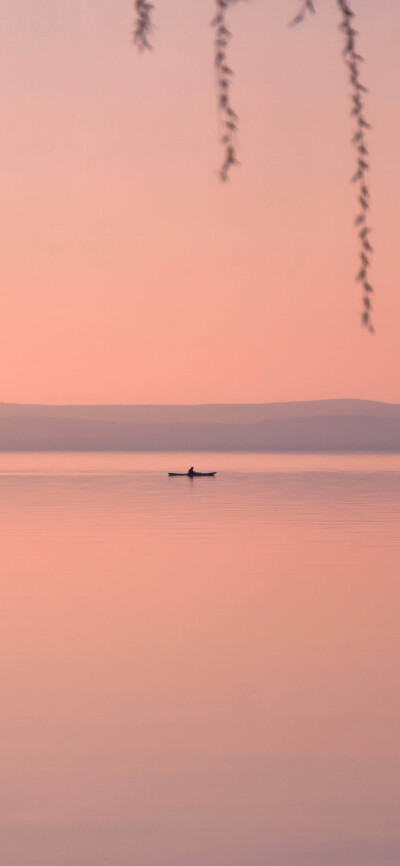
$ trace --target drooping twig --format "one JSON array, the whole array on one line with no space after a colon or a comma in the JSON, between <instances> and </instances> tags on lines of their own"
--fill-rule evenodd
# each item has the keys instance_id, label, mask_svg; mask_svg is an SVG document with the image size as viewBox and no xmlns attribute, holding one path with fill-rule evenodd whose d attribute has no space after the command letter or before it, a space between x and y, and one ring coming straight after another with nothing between
<instances>
[{"instance_id":1,"label":"drooping twig","mask_svg":"<svg viewBox=\"0 0 400 866\"><path fill-rule=\"evenodd\" d=\"M343 17L339 26L344 35L345 45L343 53L349 73L352 105L351 116L355 119L356 129L352 139L357 154L356 171L352 178L352 182L358 185L358 212L355 220L360 244L360 266L356 279L362 284L363 294L362 324L373 334L374 330L371 317L372 309L371 296L373 289L369 281L370 257L372 250L369 238L371 230L367 220L367 214L370 202L370 193L367 178L367 173L369 169L369 153L366 138L366 132L370 127L365 117L364 94L368 91L361 82L361 73L360 66L363 59L357 52L356 43L357 32L353 26L354 13L349 4L349 0L336 0ZM307 13L315 11L312 0L304 0L297 15L289 24L293 26L303 21Z\"/></svg>"},{"instance_id":2,"label":"drooping twig","mask_svg":"<svg viewBox=\"0 0 400 866\"><path fill-rule=\"evenodd\" d=\"M295 26L303 21L308 13L315 13L315 9L314 4L311 0L305 0L302 3L298 13L289 23L289 27Z\"/></svg>"},{"instance_id":3,"label":"drooping twig","mask_svg":"<svg viewBox=\"0 0 400 866\"><path fill-rule=\"evenodd\" d=\"M355 220L360 244L360 266L356 279L362 284L363 296L362 324L372 333L374 332L371 315L372 310L371 297L373 289L369 281L370 257L372 250L369 238L371 230L367 218L370 202L370 193L367 178L367 173L369 169L369 154L366 137L366 132L370 127L365 117L364 94L368 91L361 82L361 73L360 66L363 59L357 52L356 42L357 32L353 26L354 13L351 9L348 0L337 0L342 16L340 27L344 35L345 45L343 53L349 73L352 105L351 114L355 121L356 128L352 141L356 150L356 171L352 180L358 187L358 212Z\"/></svg>"},{"instance_id":4,"label":"drooping twig","mask_svg":"<svg viewBox=\"0 0 400 866\"><path fill-rule=\"evenodd\" d=\"M371 231L367 218L370 201L370 193L367 178L369 167L369 155L365 131L370 128L365 116L364 105L364 95L367 91L361 81L360 66L363 58L358 54L356 47L357 32L353 27L354 13L350 6L350 0L336 0L342 16L340 27L345 38L344 56L349 75L351 90L352 107L351 114L355 121L356 129L352 140L357 154L356 171L352 180L358 187L358 212L355 219L360 245L360 266L356 279L361 283L363 291L362 324L373 334L371 294L373 289L369 281L370 259L372 249L369 238ZM238 0L214 0L216 7L216 15L211 23L214 29L215 64L218 100L218 108L222 126L221 142L224 148L224 159L219 173L222 180L228 180L231 167L238 164L236 142L238 127L238 117L231 104L231 87L233 72L229 65L227 56L229 43L232 35L227 26L227 16L230 6ZM151 49L150 36L152 30L152 18L153 4L147 0L134 0L136 19L133 37L139 49ZM289 26L294 26L302 22L309 13L315 13L314 0L301 0L298 13L291 21Z\"/></svg>"},{"instance_id":5,"label":"drooping twig","mask_svg":"<svg viewBox=\"0 0 400 866\"><path fill-rule=\"evenodd\" d=\"M136 13L136 17L133 34L133 39L139 50L150 49L152 48L149 38L152 31L152 11L154 7L148 0L135 0L134 6Z\"/></svg>"},{"instance_id":6,"label":"drooping twig","mask_svg":"<svg viewBox=\"0 0 400 866\"><path fill-rule=\"evenodd\" d=\"M229 8L235 0L216 0L216 14L211 24L215 32L214 44L215 50L214 62L215 62L218 103L218 110L220 115L222 126L221 142L224 148L224 159L219 172L220 178L224 181L228 180L230 168L238 164L236 150L236 141L238 125L238 117L231 104L231 84L233 72L229 65L227 57L227 50L232 35L227 26L227 13Z\"/></svg>"}]
</instances>

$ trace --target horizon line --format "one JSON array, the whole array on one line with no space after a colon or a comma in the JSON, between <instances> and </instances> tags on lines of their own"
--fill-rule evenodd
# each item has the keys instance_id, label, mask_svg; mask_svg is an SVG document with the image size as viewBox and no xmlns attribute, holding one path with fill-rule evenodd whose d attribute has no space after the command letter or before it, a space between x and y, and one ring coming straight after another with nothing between
<instances>
[{"instance_id":1,"label":"horizon line","mask_svg":"<svg viewBox=\"0 0 400 866\"><path fill-rule=\"evenodd\" d=\"M160 403L156 402L150 403L135 402L127 403L92 402L84 403L62 402L58 403L48 402L30 402L0 401L0 406L37 407L44 407L59 408L63 407L72 408L95 408L99 407L116 408L141 407L139 408L156 407L158 408L163 407L169 408L176 407L182 408L225 406L247 406L251 407L260 406L273 406L286 405L302 403L325 403L344 402L375 403L392 406L399 406L400 402L395 402L386 400L371 398L349 397L342 397L326 398L316 398L285 400L261 401L242 402L236 401L222 402L224 401L185 403Z\"/></svg>"}]
</instances>

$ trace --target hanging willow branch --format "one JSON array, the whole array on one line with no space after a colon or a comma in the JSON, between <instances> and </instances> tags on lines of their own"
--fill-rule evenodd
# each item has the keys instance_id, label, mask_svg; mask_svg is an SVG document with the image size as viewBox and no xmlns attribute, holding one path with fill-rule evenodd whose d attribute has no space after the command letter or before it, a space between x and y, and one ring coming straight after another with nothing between
<instances>
[{"instance_id":1,"label":"hanging willow branch","mask_svg":"<svg viewBox=\"0 0 400 866\"><path fill-rule=\"evenodd\" d=\"M135 4L136 18L134 26L133 37L134 42L138 45L139 50L150 49L152 48L149 39L152 29L152 15L153 5L146 0L135 0Z\"/></svg>"},{"instance_id":2,"label":"hanging willow branch","mask_svg":"<svg viewBox=\"0 0 400 866\"><path fill-rule=\"evenodd\" d=\"M356 171L352 178L352 182L358 185L358 211L355 221L355 226L359 229L358 236L360 244L360 267L355 279L362 284L363 294L362 301L363 307L361 317L362 323L371 333L375 333L371 317L372 309L371 296L373 289L369 281L370 255L373 251L369 239L371 231L367 221L367 214L370 202L370 194L367 176L369 169L369 153L366 138L366 131L371 127L365 117L364 94L368 91L361 81L361 73L360 66L363 59L358 53L356 47L357 32L353 27L354 13L350 7L348 0L336 0L342 15L340 28L344 35L345 43L343 54L349 73L352 105L351 116L355 119L356 129L352 139L356 152ZM295 18L290 22L291 26L302 22L308 12L315 12L312 0L305 0Z\"/></svg>"},{"instance_id":3,"label":"hanging willow branch","mask_svg":"<svg viewBox=\"0 0 400 866\"><path fill-rule=\"evenodd\" d=\"M363 301L362 323L370 332L374 332L371 316L372 307L371 296L373 289L369 281L370 257L372 250L369 240L371 230L368 224L367 217L370 201L370 194L367 176L369 169L369 153L366 138L366 132L370 127L365 117L364 95L367 91L360 79L361 74L360 65L363 59L357 52L356 45L357 32L353 27L354 14L346 0L337 0L342 16L340 27L345 37L344 58L348 69L351 89L352 108L351 115L355 119L356 129L352 141L356 151L356 172L352 178L352 182L358 185L358 199L359 209L354 223L359 229L358 235L360 242L360 267L356 279L361 283L363 291Z\"/></svg>"},{"instance_id":4,"label":"hanging willow branch","mask_svg":"<svg viewBox=\"0 0 400 866\"><path fill-rule=\"evenodd\" d=\"M231 84L233 72L229 65L227 57L228 46L232 35L227 26L227 13L234 0L216 0L216 14L211 24L215 31L214 46L214 56L218 104L218 110L221 118L222 130L221 142L224 148L224 159L219 172L220 177L223 181L227 180L232 166L237 165L236 144L238 117L231 104Z\"/></svg>"},{"instance_id":5,"label":"hanging willow branch","mask_svg":"<svg viewBox=\"0 0 400 866\"><path fill-rule=\"evenodd\" d=\"M356 41L357 33L353 26L354 13L349 4L350 0L336 0L342 16L340 28L343 33L345 42L343 54L348 71L351 90L352 107L351 114L355 121L356 127L352 142L356 150L356 171L351 181L358 185L358 212L355 220L360 244L360 266L356 279L361 283L363 291L362 323L372 334L374 330L371 317L372 308L371 297L373 289L369 281L370 257L372 250L369 239L371 231L367 218L370 201L370 193L367 178L369 167L369 155L365 132L371 127L365 117L364 94L368 91L361 82L360 65L363 59L356 50ZM237 145L238 117L231 104L231 87L233 72L229 64L227 54L232 35L227 25L227 15L230 8L237 0L214 0L216 7L216 14L211 23L214 30L214 57L219 115L221 119L222 129L221 143L224 149L224 159L218 174L224 182L228 179L231 167L237 165ZM152 30L152 17L153 5L147 0L134 0L136 18L133 37L140 50L151 48L150 37ZM294 26L302 22L310 14L315 12L314 0L301 0L299 11L288 26Z\"/></svg>"},{"instance_id":6,"label":"hanging willow branch","mask_svg":"<svg viewBox=\"0 0 400 866\"><path fill-rule=\"evenodd\" d=\"M289 27L295 26L300 23L304 20L308 13L315 14L315 8L312 0L304 0L304 2L302 3L298 13L289 23Z\"/></svg>"}]
</instances>

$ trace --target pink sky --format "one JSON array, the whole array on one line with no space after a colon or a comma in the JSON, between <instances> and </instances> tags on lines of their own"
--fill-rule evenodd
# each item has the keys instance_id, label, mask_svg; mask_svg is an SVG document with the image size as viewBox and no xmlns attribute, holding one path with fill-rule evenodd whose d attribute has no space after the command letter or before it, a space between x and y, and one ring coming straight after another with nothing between
<instances>
[{"instance_id":1,"label":"pink sky","mask_svg":"<svg viewBox=\"0 0 400 866\"><path fill-rule=\"evenodd\" d=\"M399 103L398 48L400 17L396 0L353 0L359 11L360 49L367 59L363 76L371 91L367 105L371 124L374 268L376 337L372 338L359 326L360 289L353 279L357 266L357 247L353 225L356 191L348 182L354 170L348 91L336 2L317 3L318 14L296 31L284 26L299 6L294 0L242 3L232 10L234 83L233 102L240 116L239 167L224 187L215 176L220 160L212 62L211 4L200 1L157 3L153 53L138 57L130 41L132 14L129 0L42 0L37 4L4 0L0 10L0 26L3 37L0 83L2 109L1 170L1 262L0 401L138 403L243 402L348 397L400 401L399 276Z\"/></svg>"}]
</instances>

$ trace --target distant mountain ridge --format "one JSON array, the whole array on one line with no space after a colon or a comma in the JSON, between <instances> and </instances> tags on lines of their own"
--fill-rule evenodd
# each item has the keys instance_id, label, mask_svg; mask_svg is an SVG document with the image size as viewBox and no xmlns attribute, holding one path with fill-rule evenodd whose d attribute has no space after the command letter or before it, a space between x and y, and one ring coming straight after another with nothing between
<instances>
[{"instance_id":1,"label":"distant mountain ridge","mask_svg":"<svg viewBox=\"0 0 400 866\"><path fill-rule=\"evenodd\" d=\"M189 406L104 405L82 406L0 404L0 451L118 450L241 451L400 451L400 405L370 401L338 399L287 403L259 404L204 404Z\"/></svg>"}]
</instances>

